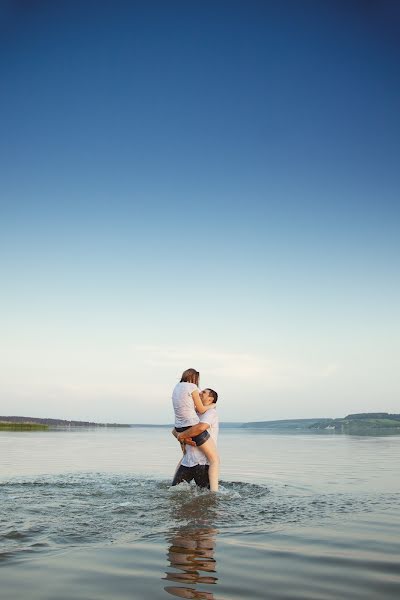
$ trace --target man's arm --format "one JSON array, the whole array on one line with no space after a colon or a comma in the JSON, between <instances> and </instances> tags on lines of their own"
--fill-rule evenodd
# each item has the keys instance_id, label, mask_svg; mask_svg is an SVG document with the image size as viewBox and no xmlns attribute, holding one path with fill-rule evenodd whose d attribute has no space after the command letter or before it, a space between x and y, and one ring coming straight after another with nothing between
<instances>
[{"instance_id":1,"label":"man's arm","mask_svg":"<svg viewBox=\"0 0 400 600\"><path fill-rule=\"evenodd\" d=\"M176 436L179 441L182 441L189 437L190 438L192 438L198 435L209 428L211 424L204 422L199 422L199 423L180 433Z\"/></svg>"},{"instance_id":2,"label":"man's arm","mask_svg":"<svg viewBox=\"0 0 400 600\"><path fill-rule=\"evenodd\" d=\"M185 440L179 439L179 435L175 428L171 430L171 432L174 437L180 442L182 449L183 452L184 450L183 445L186 444L193 446L196 446L196 443L190 437L183 439ZM187 431L183 432L186 433L186 432Z\"/></svg>"}]
</instances>

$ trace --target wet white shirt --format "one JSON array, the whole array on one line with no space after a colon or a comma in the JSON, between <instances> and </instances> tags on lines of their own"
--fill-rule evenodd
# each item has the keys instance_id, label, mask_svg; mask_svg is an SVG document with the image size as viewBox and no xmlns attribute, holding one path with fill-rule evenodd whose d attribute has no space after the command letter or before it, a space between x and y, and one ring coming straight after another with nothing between
<instances>
[{"instance_id":1,"label":"wet white shirt","mask_svg":"<svg viewBox=\"0 0 400 600\"><path fill-rule=\"evenodd\" d=\"M195 384L186 382L179 382L173 390L172 399L175 415L175 427L184 427L193 425L199 423L199 417L196 412L193 399L191 395L194 390L200 391L198 387Z\"/></svg>"},{"instance_id":2,"label":"wet white shirt","mask_svg":"<svg viewBox=\"0 0 400 600\"><path fill-rule=\"evenodd\" d=\"M201 446L197 447L186 445L186 452L182 460L181 465L188 467L192 467L198 465L207 465L209 463L204 453L201 449ZM219 420L217 412L215 408L211 408L200 416L200 422L209 424L210 426L208 430L216 445L217 443L219 428Z\"/></svg>"}]
</instances>

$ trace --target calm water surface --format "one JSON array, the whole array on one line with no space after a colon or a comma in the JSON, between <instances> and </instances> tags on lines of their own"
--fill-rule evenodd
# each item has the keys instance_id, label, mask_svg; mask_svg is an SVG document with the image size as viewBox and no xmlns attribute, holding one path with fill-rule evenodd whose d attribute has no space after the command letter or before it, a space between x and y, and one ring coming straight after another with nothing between
<instances>
[{"instance_id":1,"label":"calm water surface","mask_svg":"<svg viewBox=\"0 0 400 600\"><path fill-rule=\"evenodd\" d=\"M136 428L34 432L0 432L0 555L1 599L126 599L179 597L204 599L289 598L320 599L357 598L400 598L400 437L359 437L332 435L282 435L236 429L221 429L220 440L222 487L218 496L185 484L171 489L169 484L179 456L179 447L167 428Z\"/></svg>"}]
</instances>

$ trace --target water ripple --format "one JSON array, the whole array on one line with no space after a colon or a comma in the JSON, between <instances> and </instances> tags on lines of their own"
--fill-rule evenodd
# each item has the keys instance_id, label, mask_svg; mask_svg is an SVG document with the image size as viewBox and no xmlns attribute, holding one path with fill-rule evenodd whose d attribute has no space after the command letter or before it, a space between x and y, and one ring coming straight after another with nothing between
<instances>
[{"instance_id":1,"label":"water ripple","mask_svg":"<svg viewBox=\"0 0 400 600\"><path fill-rule=\"evenodd\" d=\"M170 482L108 473L79 474L37 477L32 479L10 479L0 484L0 499L2 510L0 525L0 558L3 562L22 553L54 550L79 545L127 540L144 539L162 534L175 523L181 527L186 523L192 526L204 527L210 524L222 533L240 535L265 532L294 523L301 525L349 513L368 511L378 506L382 509L399 506L400 494L370 494L366 495L334 494L299 494L283 485L271 487L237 481L222 483L220 493L216 495L186 483L170 488Z\"/></svg>"}]
</instances>

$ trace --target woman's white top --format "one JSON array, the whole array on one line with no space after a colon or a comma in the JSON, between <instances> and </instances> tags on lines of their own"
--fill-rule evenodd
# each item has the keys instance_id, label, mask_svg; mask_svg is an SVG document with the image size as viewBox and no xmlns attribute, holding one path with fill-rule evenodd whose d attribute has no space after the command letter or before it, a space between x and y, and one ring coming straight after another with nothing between
<instances>
[{"instance_id":1,"label":"woman's white top","mask_svg":"<svg viewBox=\"0 0 400 600\"><path fill-rule=\"evenodd\" d=\"M191 426L199 422L199 417L196 412L194 402L191 394L195 390L199 391L199 388L194 384L186 382L179 382L173 390L172 399L175 415L175 427L182 427Z\"/></svg>"}]
</instances>

